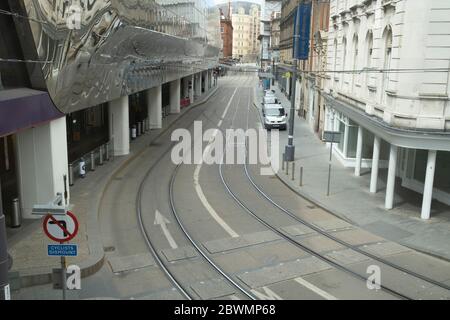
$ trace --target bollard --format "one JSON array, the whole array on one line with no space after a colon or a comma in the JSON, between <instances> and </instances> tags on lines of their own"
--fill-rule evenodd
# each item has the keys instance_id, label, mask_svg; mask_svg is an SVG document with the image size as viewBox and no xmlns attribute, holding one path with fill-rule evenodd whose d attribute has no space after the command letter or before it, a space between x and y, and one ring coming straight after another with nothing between
<instances>
[{"instance_id":1,"label":"bollard","mask_svg":"<svg viewBox=\"0 0 450 320\"><path fill-rule=\"evenodd\" d=\"M68 176L69 178L69 186L73 186L74 184L74 177L73 168L73 164L69 164Z\"/></svg>"},{"instance_id":2,"label":"bollard","mask_svg":"<svg viewBox=\"0 0 450 320\"><path fill-rule=\"evenodd\" d=\"M300 186L303 186L303 167L300 167L300 175L299 182Z\"/></svg>"},{"instance_id":3,"label":"bollard","mask_svg":"<svg viewBox=\"0 0 450 320\"><path fill-rule=\"evenodd\" d=\"M295 162L292 162L292 175L291 180L294 181L295 179Z\"/></svg>"},{"instance_id":4,"label":"bollard","mask_svg":"<svg viewBox=\"0 0 450 320\"><path fill-rule=\"evenodd\" d=\"M142 131L142 127L141 122L137 122L137 136L141 136Z\"/></svg>"},{"instance_id":5,"label":"bollard","mask_svg":"<svg viewBox=\"0 0 450 320\"><path fill-rule=\"evenodd\" d=\"M95 155L94 151L91 151L90 156L90 161L91 159L90 164L91 164L90 169L91 171L95 171Z\"/></svg>"},{"instance_id":6,"label":"bollard","mask_svg":"<svg viewBox=\"0 0 450 320\"><path fill-rule=\"evenodd\" d=\"M150 131L150 121L148 117L145 119L146 128L146 132Z\"/></svg>"},{"instance_id":7,"label":"bollard","mask_svg":"<svg viewBox=\"0 0 450 320\"><path fill-rule=\"evenodd\" d=\"M10 224L11 228L19 228L21 225L21 216L19 199L18 198L14 198L12 202L12 209L11 222Z\"/></svg>"},{"instance_id":8,"label":"bollard","mask_svg":"<svg viewBox=\"0 0 450 320\"><path fill-rule=\"evenodd\" d=\"M289 175L289 162L286 161L286 175Z\"/></svg>"},{"instance_id":9,"label":"bollard","mask_svg":"<svg viewBox=\"0 0 450 320\"><path fill-rule=\"evenodd\" d=\"M105 160L108 161L110 160L109 147L109 142L108 142L104 145L105 149Z\"/></svg>"},{"instance_id":10,"label":"bollard","mask_svg":"<svg viewBox=\"0 0 450 320\"><path fill-rule=\"evenodd\" d=\"M136 130L136 125L133 125L131 129L130 128L131 132L131 140L132 140L136 139L137 129Z\"/></svg>"},{"instance_id":11,"label":"bollard","mask_svg":"<svg viewBox=\"0 0 450 320\"><path fill-rule=\"evenodd\" d=\"M86 163L83 157L80 159L79 166L79 174L80 178L84 178L86 174Z\"/></svg>"},{"instance_id":12,"label":"bollard","mask_svg":"<svg viewBox=\"0 0 450 320\"><path fill-rule=\"evenodd\" d=\"M103 146L102 144L99 148L99 165L103 165Z\"/></svg>"}]
</instances>

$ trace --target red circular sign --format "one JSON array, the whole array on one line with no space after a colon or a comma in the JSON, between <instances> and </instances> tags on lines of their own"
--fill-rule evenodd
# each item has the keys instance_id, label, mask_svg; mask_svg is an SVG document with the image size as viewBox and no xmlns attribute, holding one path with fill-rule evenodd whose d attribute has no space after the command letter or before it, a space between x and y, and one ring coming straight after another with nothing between
<instances>
[{"instance_id":1,"label":"red circular sign","mask_svg":"<svg viewBox=\"0 0 450 320\"><path fill-rule=\"evenodd\" d=\"M79 226L77 219L75 215L68 210L66 216L59 216L47 215L44 219L43 223L43 227L44 231L48 238L54 241L61 243L67 242L73 239L77 234Z\"/></svg>"}]
</instances>

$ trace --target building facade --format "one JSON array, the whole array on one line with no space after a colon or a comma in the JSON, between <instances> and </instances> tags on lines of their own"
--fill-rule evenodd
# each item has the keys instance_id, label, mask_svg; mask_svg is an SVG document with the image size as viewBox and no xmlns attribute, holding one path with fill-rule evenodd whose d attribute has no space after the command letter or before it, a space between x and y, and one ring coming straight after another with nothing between
<instances>
[{"instance_id":1,"label":"building facade","mask_svg":"<svg viewBox=\"0 0 450 320\"><path fill-rule=\"evenodd\" d=\"M355 175L361 175L361 167L371 168L370 192L377 193L380 168L387 168L385 203L385 209L391 209L395 205L394 190L397 183L422 195L422 205L421 218L426 219L430 218L432 198L450 205L450 101L449 97L450 31L450 3L446 1L419 1L355 0L349 1L331 0L330 23L328 35L327 75L323 94L326 106L325 128L342 132L342 138L333 151L344 165L355 168Z\"/></svg>"},{"instance_id":2,"label":"building facade","mask_svg":"<svg viewBox=\"0 0 450 320\"><path fill-rule=\"evenodd\" d=\"M232 15L233 33L233 57L241 59L242 62L256 62L260 52L258 38L260 31L260 10L258 5L252 5L248 11L242 6L237 7L235 11L234 10Z\"/></svg>"},{"instance_id":3,"label":"building facade","mask_svg":"<svg viewBox=\"0 0 450 320\"><path fill-rule=\"evenodd\" d=\"M179 113L181 108L193 102L210 90L213 82L212 70L217 66L220 48L220 12L207 10L206 1L149 1L133 3L124 0L110 1L41 1L1 1L0 9L29 19L16 19L11 15L0 14L0 28L11 32L0 34L0 189L4 212L8 221L16 201L24 218L33 218L31 211L34 204L45 204L67 188L70 201L70 185L109 156L129 155L131 142L149 130L162 128L162 119L170 113Z\"/></svg>"},{"instance_id":4,"label":"building facade","mask_svg":"<svg viewBox=\"0 0 450 320\"><path fill-rule=\"evenodd\" d=\"M229 59L233 57L233 26L231 18L231 9L229 9L227 15L225 16L221 9L221 18L220 22L221 26L222 51L222 58L225 59Z\"/></svg>"},{"instance_id":5,"label":"building facade","mask_svg":"<svg viewBox=\"0 0 450 320\"><path fill-rule=\"evenodd\" d=\"M270 49L269 47L270 54L275 63L278 63L280 60L280 27L281 15L281 11L277 11L279 12L273 12L271 16L270 23Z\"/></svg>"},{"instance_id":6,"label":"building facade","mask_svg":"<svg viewBox=\"0 0 450 320\"><path fill-rule=\"evenodd\" d=\"M260 32L258 39L260 42L260 65L262 69L266 70L268 66L272 65L272 57L270 48L271 46L271 21L275 13L280 13L281 9L281 1L277 1L265 0L262 5L262 10Z\"/></svg>"}]
</instances>

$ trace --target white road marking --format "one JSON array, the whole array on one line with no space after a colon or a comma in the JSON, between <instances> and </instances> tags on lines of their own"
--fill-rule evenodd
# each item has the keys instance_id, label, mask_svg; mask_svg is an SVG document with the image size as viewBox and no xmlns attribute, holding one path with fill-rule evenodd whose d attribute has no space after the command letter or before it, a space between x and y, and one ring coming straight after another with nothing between
<instances>
[{"instance_id":1,"label":"white road marking","mask_svg":"<svg viewBox=\"0 0 450 320\"><path fill-rule=\"evenodd\" d=\"M209 213L216 221L231 237L236 238L240 236L222 219L210 204L207 199L203 192L203 191L199 182L199 178L200 172L202 166L202 162L196 166L193 177L194 179L194 183L195 189L199 198L203 205ZM218 124L218 128L222 125L222 121L226 115L231 105L231 103L237 91L237 87L231 97L227 106L224 111ZM209 152L210 146L215 137L220 130L216 130L210 140L208 145L205 149L203 153L202 159L204 159L207 153Z\"/></svg>"},{"instance_id":2,"label":"white road marking","mask_svg":"<svg viewBox=\"0 0 450 320\"><path fill-rule=\"evenodd\" d=\"M314 292L320 296L328 300L338 300L336 297L326 292L300 277L294 279L296 282L300 284Z\"/></svg>"},{"instance_id":3,"label":"white road marking","mask_svg":"<svg viewBox=\"0 0 450 320\"><path fill-rule=\"evenodd\" d=\"M262 293L254 289L251 290L252 293L260 299L263 300L283 300L282 298L273 291L270 289L266 287L262 287L261 289L263 289L265 293Z\"/></svg>"},{"instance_id":4,"label":"white road marking","mask_svg":"<svg viewBox=\"0 0 450 320\"><path fill-rule=\"evenodd\" d=\"M178 246L167 227L167 224L171 222L166 218L157 210L155 212L155 216L154 225L160 225L163 232L172 249L176 249L179 247Z\"/></svg>"}]
</instances>

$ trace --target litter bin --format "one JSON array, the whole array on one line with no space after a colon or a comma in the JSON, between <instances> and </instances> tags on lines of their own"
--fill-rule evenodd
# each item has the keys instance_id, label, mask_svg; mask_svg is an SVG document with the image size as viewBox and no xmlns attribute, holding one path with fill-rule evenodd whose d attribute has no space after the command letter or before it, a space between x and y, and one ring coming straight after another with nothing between
<instances>
[{"instance_id":1,"label":"litter bin","mask_svg":"<svg viewBox=\"0 0 450 320\"><path fill-rule=\"evenodd\" d=\"M18 198L14 198L12 202L12 209L11 222L10 224L11 228L17 228L21 226L21 216L19 199Z\"/></svg>"}]
</instances>

